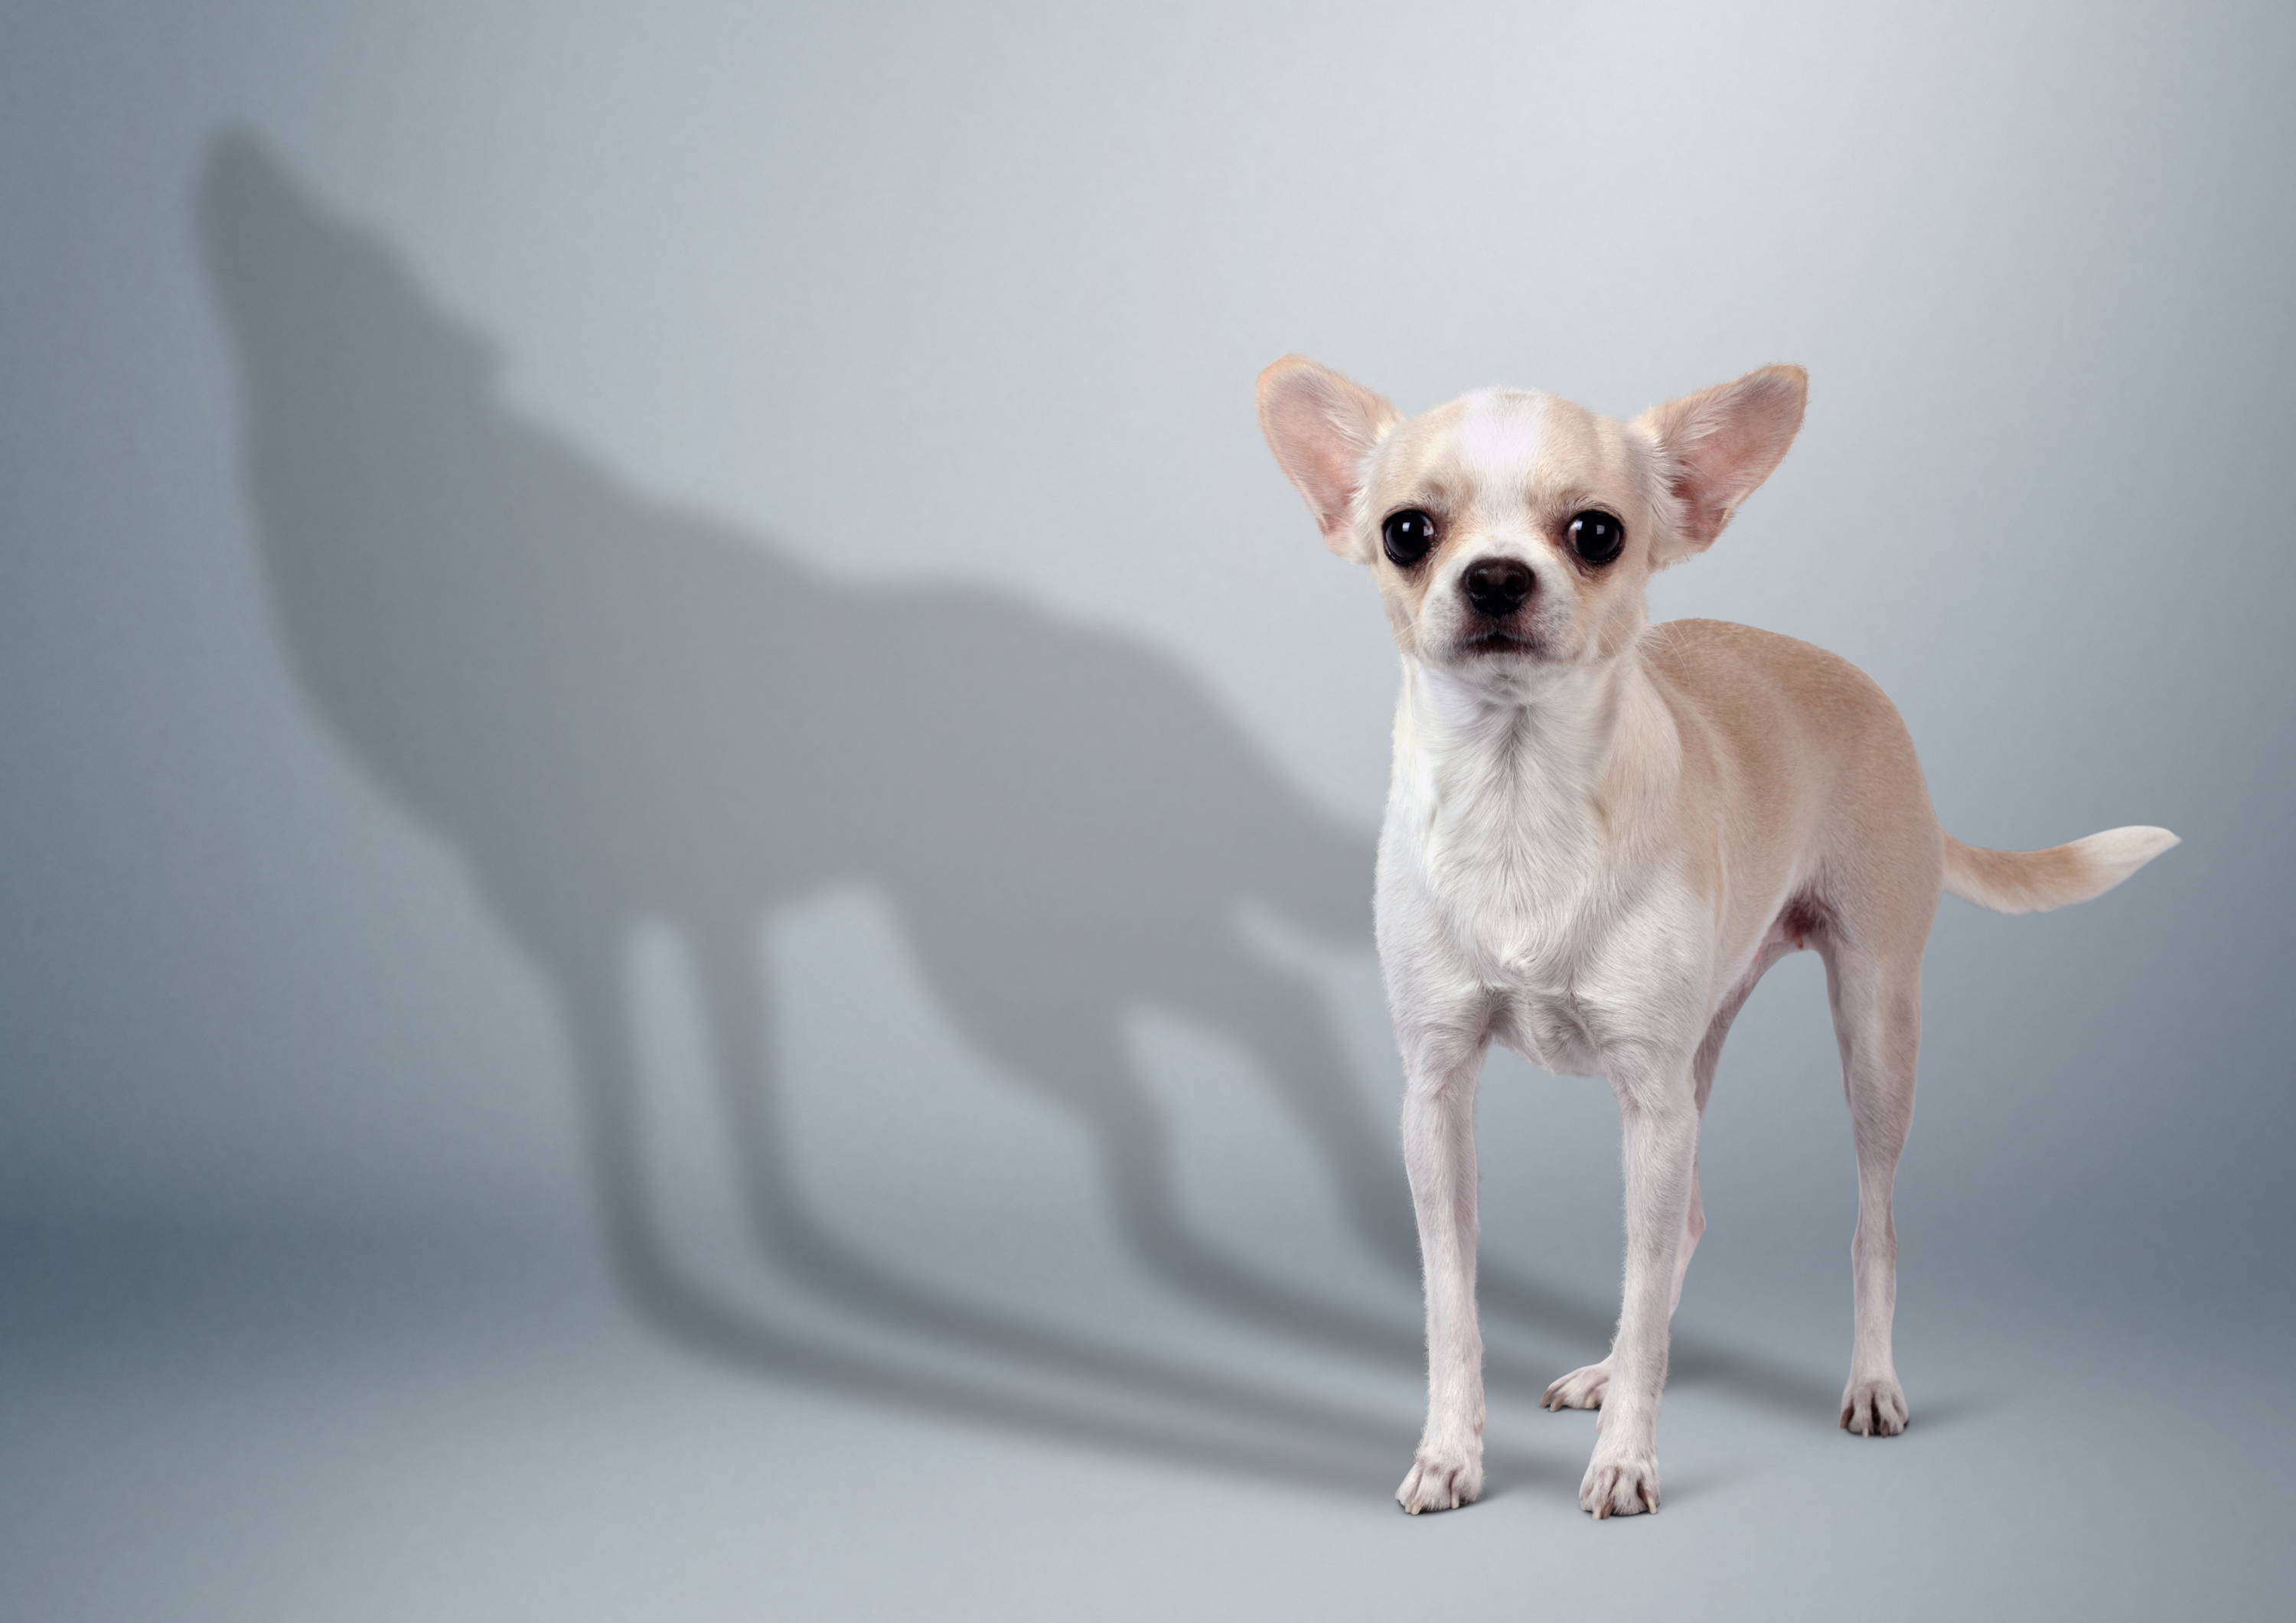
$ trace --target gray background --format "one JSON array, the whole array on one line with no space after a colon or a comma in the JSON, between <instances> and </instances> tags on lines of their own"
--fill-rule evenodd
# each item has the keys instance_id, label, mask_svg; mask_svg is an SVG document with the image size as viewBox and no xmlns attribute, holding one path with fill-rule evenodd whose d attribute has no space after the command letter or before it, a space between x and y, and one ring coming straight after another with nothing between
<instances>
[{"instance_id":1,"label":"gray background","mask_svg":"<svg viewBox=\"0 0 2296 1623\"><path fill-rule=\"evenodd\" d=\"M817 8L687 4L127 6L14 5L0 72L0 1611L21 1619L1385 1616L1450 1608L1572 1616L2237 1616L2276 1611L2287 1579L2289 552L2291 13L2272 6ZM1534 384L1620 414L1776 359L1811 368L1808 427L1713 553L1660 582L1657 612L1744 619L1844 652L1901 704L1954 832L2003 846L2158 822L2186 844L2103 902L2034 920L1946 905L1930 953L1923 1107L1900 1187L1906 1438L1853 1441L1833 1426L1847 1353L1851 1162L1815 959L1789 960L1738 1024L1702 1148L1711 1226L1679 1316L1660 1517L1595 1526L1574 1504L1593 1422L1531 1408L1544 1381L1599 1353L1615 1300L1615 1124L1604 1089L1495 1061L1484 1104L1493 1493L1468 1512L1406 1521L1388 1500L1417 1425L1416 1306L1365 897L1395 669L1368 584L1325 554L1252 423L1253 373L1300 348L1422 408L1482 382Z\"/></svg>"}]
</instances>

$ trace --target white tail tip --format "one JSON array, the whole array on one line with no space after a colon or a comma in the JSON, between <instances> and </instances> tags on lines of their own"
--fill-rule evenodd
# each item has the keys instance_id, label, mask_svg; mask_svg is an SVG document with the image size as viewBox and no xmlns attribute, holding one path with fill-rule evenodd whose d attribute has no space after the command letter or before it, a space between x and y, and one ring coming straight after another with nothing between
<instances>
[{"instance_id":1,"label":"white tail tip","mask_svg":"<svg viewBox=\"0 0 2296 1623\"><path fill-rule=\"evenodd\" d=\"M1946 842L1945 885L1953 894L1997 912L2013 914L2044 911L2089 899L2112 888L2161 853L2179 843L2178 837L2164 828L2134 825L2102 832L2068 844L2037 851L2001 851L1967 846L1948 835Z\"/></svg>"}]
</instances>

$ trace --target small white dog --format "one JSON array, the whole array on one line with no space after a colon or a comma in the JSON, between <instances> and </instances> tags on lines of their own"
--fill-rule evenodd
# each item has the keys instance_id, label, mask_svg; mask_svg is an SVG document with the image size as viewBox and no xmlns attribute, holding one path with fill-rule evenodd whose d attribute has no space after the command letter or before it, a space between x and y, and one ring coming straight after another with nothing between
<instances>
[{"instance_id":1,"label":"small white dog","mask_svg":"<svg viewBox=\"0 0 2296 1623\"><path fill-rule=\"evenodd\" d=\"M1615 1092L1623 1126L1627 1242L1621 1315L1609 1357L1554 1381L1545 1405L1603 1410L1579 1503L1599 1518L1657 1510L1656 1425L1673 1309L1703 1224L1694 1161L1699 1123L1730 1021L1771 963L1805 946L1823 955L1853 1124L1861 1201L1853 1244L1855 1340L1840 1423L1858 1435L1896 1435L1908 1419L1890 1348L1896 1274L1891 1189L1914 1101L1921 959L1941 888L2002 913L2047 909L2097 896L2177 841L2162 828L2123 827L2040 852L1968 848L1941 832L1904 724L1875 684L1843 660L1785 636L1712 620L1648 624L1644 588L1652 572L1705 549L1784 455L1803 416L1807 378L1799 367L1773 366L1619 422L1537 392L1485 390L1406 422L1380 397L1303 357L1289 357L1258 381L1262 428L1336 554L1371 566L1404 658L1391 786L1377 865L1377 938L1407 1084L1401 1131L1424 1265L1431 1403L1423 1436L1398 1496L1406 1512L1450 1509L1479 1496L1485 1412L1476 1307L1477 1181L1472 1108L1482 1055L1494 1038L1549 1071L1603 1076Z\"/></svg>"}]
</instances>

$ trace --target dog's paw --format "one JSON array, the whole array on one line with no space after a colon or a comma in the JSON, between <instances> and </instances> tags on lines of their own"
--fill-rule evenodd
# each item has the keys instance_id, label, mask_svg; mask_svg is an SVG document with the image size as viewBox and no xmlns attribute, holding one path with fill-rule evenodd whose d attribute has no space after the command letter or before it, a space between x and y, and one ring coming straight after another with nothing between
<instances>
[{"instance_id":1,"label":"dog's paw","mask_svg":"<svg viewBox=\"0 0 2296 1623\"><path fill-rule=\"evenodd\" d=\"M1407 1514L1453 1510L1477 1500L1482 1491L1483 1471L1479 1451L1472 1454L1459 1449L1423 1446L1395 1496Z\"/></svg>"},{"instance_id":2,"label":"dog's paw","mask_svg":"<svg viewBox=\"0 0 2296 1623\"><path fill-rule=\"evenodd\" d=\"M1899 1382L1892 1374L1875 1378L1852 1378L1845 1390L1840 1418L1840 1426L1854 1434L1864 1436L1895 1436L1904 1431L1910 1417Z\"/></svg>"},{"instance_id":3,"label":"dog's paw","mask_svg":"<svg viewBox=\"0 0 2296 1623\"><path fill-rule=\"evenodd\" d=\"M1581 1484L1580 1507L1598 1519L1654 1512L1660 1507L1659 1477L1654 1455L1645 1453L1614 1452L1598 1446Z\"/></svg>"},{"instance_id":4,"label":"dog's paw","mask_svg":"<svg viewBox=\"0 0 2296 1623\"><path fill-rule=\"evenodd\" d=\"M1559 1412L1565 1409L1599 1409L1610 1378L1610 1364L1607 1360L1577 1369L1550 1383L1540 1401L1541 1407Z\"/></svg>"}]
</instances>

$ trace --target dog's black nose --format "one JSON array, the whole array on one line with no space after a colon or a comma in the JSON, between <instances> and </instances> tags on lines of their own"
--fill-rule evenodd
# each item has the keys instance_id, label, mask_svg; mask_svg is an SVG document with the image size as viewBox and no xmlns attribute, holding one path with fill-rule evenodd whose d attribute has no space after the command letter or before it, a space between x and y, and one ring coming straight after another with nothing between
<instances>
[{"instance_id":1,"label":"dog's black nose","mask_svg":"<svg viewBox=\"0 0 2296 1623\"><path fill-rule=\"evenodd\" d=\"M1528 565L1511 559L1487 558L1470 564L1464 574L1463 586L1469 602L1477 611L1494 619L1515 612L1529 598L1534 588L1534 576Z\"/></svg>"}]
</instances>

